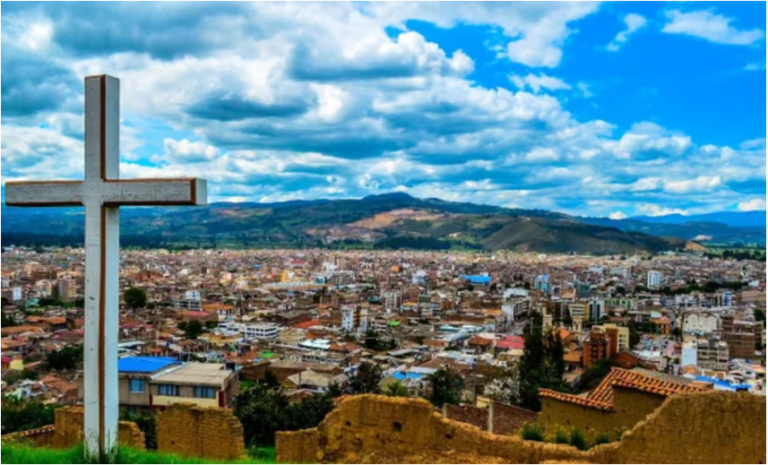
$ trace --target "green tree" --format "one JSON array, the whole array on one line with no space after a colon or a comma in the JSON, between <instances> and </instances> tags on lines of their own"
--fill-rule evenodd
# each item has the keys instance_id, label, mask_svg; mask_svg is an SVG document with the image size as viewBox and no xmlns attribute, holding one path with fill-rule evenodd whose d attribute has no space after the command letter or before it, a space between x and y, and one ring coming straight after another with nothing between
<instances>
[{"instance_id":1,"label":"green tree","mask_svg":"<svg viewBox=\"0 0 768 465\"><path fill-rule=\"evenodd\" d=\"M14 318L11 317L5 314L4 310L1 310L0 312L2 316L0 317L2 318L0 324L3 327L9 327L16 326L17 324Z\"/></svg>"},{"instance_id":2,"label":"green tree","mask_svg":"<svg viewBox=\"0 0 768 465\"><path fill-rule=\"evenodd\" d=\"M234 412L243 426L245 443L248 447L261 446L272 446L275 442L275 432L280 431L290 431L316 427L334 407L333 398L329 393L314 394L297 403L291 403L280 386L269 386L264 383L256 383L254 386L240 393L236 399Z\"/></svg>"},{"instance_id":3,"label":"green tree","mask_svg":"<svg viewBox=\"0 0 768 465\"><path fill-rule=\"evenodd\" d=\"M54 370L75 370L79 364L83 359L83 349L82 345L70 345L59 350L48 353L46 357L46 360L48 367Z\"/></svg>"},{"instance_id":4,"label":"green tree","mask_svg":"<svg viewBox=\"0 0 768 465\"><path fill-rule=\"evenodd\" d=\"M124 292L123 298L127 307L130 309L135 310L145 307L147 303L147 296L146 291L140 288L135 287L131 287Z\"/></svg>"},{"instance_id":5,"label":"green tree","mask_svg":"<svg viewBox=\"0 0 768 465\"><path fill-rule=\"evenodd\" d=\"M449 404L458 405L461 400L461 394L464 387L464 380L459 373L447 367L444 367L439 370L428 377L430 388L430 395L429 400L437 407L441 407L445 404Z\"/></svg>"},{"instance_id":6,"label":"green tree","mask_svg":"<svg viewBox=\"0 0 768 465\"><path fill-rule=\"evenodd\" d=\"M10 304L9 300L5 297L0 297L0 303L2 308L3 308Z\"/></svg>"},{"instance_id":7,"label":"green tree","mask_svg":"<svg viewBox=\"0 0 768 465\"><path fill-rule=\"evenodd\" d=\"M195 319L188 322L184 330L186 339L196 340L203 332L203 326L200 321Z\"/></svg>"},{"instance_id":8,"label":"green tree","mask_svg":"<svg viewBox=\"0 0 768 465\"><path fill-rule=\"evenodd\" d=\"M56 404L45 404L38 400L34 399L22 399L15 396L5 395L2 398L0 413L2 434L6 434L38 428L54 424L54 410L60 406Z\"/></svg>"},{"instance_id":9,"label":"green tree","mask_svg":"<svg viewBox=\"0 0 768 465\"><path fill-rule=\"evenodd\" d=\"M604 359L596 362L582 373L577 382L576 388L579 393L593 389L598 386L610 371L612 367L616 366L615 363L608 359Z\"/></svg>"},{"instance_id":10,"label":"green tree","mask_svg":"<svg viewBox=\"0 0 768 465\"><path fill-rule=\"evenodd\" d=\"M384 395L391 397L410 397L409 392L407 388L404 384L399 381L394 381L388 385L384 391Z\"/></svg>"},{"instance_id":11,"label":"green tree","mask_svg":"<svg viewBox=\"0 0 768 465\"><path fill-rule=\"evenodd\" d=\"M380 384L383 378L383 374L381 368L376 364L368 362L363 362L358 366L357 373L349 380L348 390L350 394L376 394L380 393Z\"/></svg>"},{"instance_id":12,"label":"green tree","mask_svg":"<svg viewBox=\"0 0 768 465\"><path fill-rule=\"evenodd\" d=\"M205 328L210 330L214 329L218 326L218 322L216 321L210 320L205 322Z\"/></svg>"}]
</instances>

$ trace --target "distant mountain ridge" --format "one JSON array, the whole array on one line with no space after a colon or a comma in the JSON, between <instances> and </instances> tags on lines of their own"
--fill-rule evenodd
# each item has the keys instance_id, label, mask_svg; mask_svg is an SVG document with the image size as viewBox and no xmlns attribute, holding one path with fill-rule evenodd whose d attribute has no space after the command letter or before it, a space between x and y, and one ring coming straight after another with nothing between
<instances>
[{"instance_id":1,"label":"distant mountain ridge","mask_svg":"<svg viewBox=\"0 0 768 465\"><path fill-rule=\"evenodd\" d=\"M709 222L698 228L633 220L612 220L604 218L581 218L543 210L518 209L443 200L435 198L421 199L397 192L356 199L324 199L266 203L214 203L205 207L150 208L121 208L121 243L125 246L166 247L357 247L435 249L457 248L483 250L513 249L545 252L618 253L641 251L660 251L682 248L694 233L708 236L750 234L757 238L764 228L753 231ZM81 208L13 208L2 206L2 244L83 244L83 214Z\"/></svg>"},{"instance_id":2,"label":"distant mountain ridge","mask_svg":"<svg viewBox=\"0 0 768 465\"><path fill-rule=\"evenodd\" d=\"M726 211L695 215L691 215L673 214L657 216L637 216L628 219L651 223L674 224L699 223L703 222L724 224L731 227L766 227L766 210L760 211L726 212Z\"/></svg>"}]
</instances>

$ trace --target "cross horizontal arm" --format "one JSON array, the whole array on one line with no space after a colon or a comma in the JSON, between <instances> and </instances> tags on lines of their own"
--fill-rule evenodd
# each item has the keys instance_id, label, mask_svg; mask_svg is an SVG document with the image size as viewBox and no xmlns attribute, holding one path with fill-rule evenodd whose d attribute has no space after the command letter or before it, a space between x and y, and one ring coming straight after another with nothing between
<instances>
[{"instance_id":1,"label":"cross horizontal arm","mask_svg":"<svg viewBox=\"0 0 768 465\"><path fill-rule=\"evenodd\" d=\"M83 181L48 181L44 182L34 181L17 181L19 182L8 181L6 185L5 197L7 206L33 207L38 206L83 206L82 189Z\"/></svg>"},{"instance_id":2,"label":"cross horizontal arm","mask_svg":"<svg viewBox=\"0 0 768 465\"><path fill-rule=\"evenodd\" d=\"M180 179L145 179L123 180L108 180L103 183L102 200L105 205L112 206L189 205L207 205L207 184L206 180L194 178L182 178Z\"/></svg>"}]
</instances>

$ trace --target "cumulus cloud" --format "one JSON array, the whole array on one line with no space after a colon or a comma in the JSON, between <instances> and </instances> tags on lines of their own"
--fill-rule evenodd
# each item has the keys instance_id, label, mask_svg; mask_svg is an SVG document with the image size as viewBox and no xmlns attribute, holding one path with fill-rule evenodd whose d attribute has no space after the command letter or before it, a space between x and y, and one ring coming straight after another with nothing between
<instances>
[{"instance_id":1,"label":"cumulus cloud","mask_svg":"<svg viewBox=\"0 0 768 465\"><path fill-rule=\"evenodd\" d=\"M521 89L528 87L537 93L542 89L550 90L554 91L559 90L566 90L571 89L570 85L560 79L542 74L537 75L533 74L529 74L526 76L511 75L510 78L511 82L516 86Z\"/></svg>"},{"instance_id":2,"label":"cumulus cloud","mask_svg":"<svg viewBox=\"0 0 768 465\"><path fill-rule=\"evenodd\" d=\"M620 211L616 211L609 214L609 217L610 219L619 220L627 218L627 215L624 213Z\"/></svg>"},{"instance_id":3,"label":"cumulus cloud","mask_svg":"<svg viewBox=\"0 0 768 465\"><path fill-rule=\"evenodd\" d=\"M741 211L747 211L766 210L766 202L765 198L755 198L747 201L741 202L738 205L738 209Z\"/></svg>"},{"instance_id":4,"label":"cumulus cloud","mask_svg":"<svg viewBox=\"0 0 768 465\"><path fill-rule=\"evenodd\" d=\"M710 191L718 187L722 184L721 176L701 176L692 180L670 181L666 182L664 186L665 190L672 193L682 193L703 192Z\"/></svg>"},{"instance_id":5,"label":"cumulus cloud","mask_svg":"<svg viewBox=\"0 0 768 465\"><path fill-rule=\"evenodd\" d=\"M449 52L408 27L410 19L427 21L444 28L462 24L484 26L500 45L501 58L532 66L555 67L560 63L563 45L575 34L574 23L594 11L596 5L576 3L422 4L195 4L189 9L151 4L141 11L120 5L94 4L92 13L84 14L85 6L42 3L32 7L16 3L3 11L3 178L10 179L82 178L82 75L106 72L122 78L122 177L198 176L208 178L212 201L352 197L397 190L414 195L527 208L545 208L590 215L636 214L638 204L695 209L729 208L765 194L765 139L748 140L739 145L713 145L647 121L629 126L575 117L567 108L570 97L591 97L590 86L583 82L568 83L540 70L514 71L510 86L490 87L474 80L475 58L459 50ZM128 31L118 17L137 25Z\"/></svg>"},{"instance_id":6,"label":"cumulus cloud","mask_svg":"<svg viewBox=\"0 0 768 465\"><path fill-rule=\"evenodd\" d=\"M760 29L741 30L731 25L734 19L717 14L710 10L683 12L679 10L666 11L668 21L662 29L664 33L689 35L717 43L735 45L750 45L765 38L765 32Z\"/></svg>"},{"instance_id":7,"label":"cumulus cloud","mask_svg":"<svg viewBox=\"0 0 768 465\"><path fill-rule=\"evenodd\" d=\"M609 51L618 51L623 44L627 42L630 36L646 25L647 21L645 17L632 13L624 16L625 29L618 33L613 40L606 48Z\"/></svg>"}]
</instances>

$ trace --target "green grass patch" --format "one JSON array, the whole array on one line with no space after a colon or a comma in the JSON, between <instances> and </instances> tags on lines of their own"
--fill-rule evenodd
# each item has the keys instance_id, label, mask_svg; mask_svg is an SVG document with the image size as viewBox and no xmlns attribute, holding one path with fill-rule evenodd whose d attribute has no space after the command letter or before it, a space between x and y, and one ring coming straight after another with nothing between
<instances>
[{"instance_id":1,"label":"green grass patch","mask_svg":"<svg viewBox=\"0 0 768 465\"><path fill-rule=\"evenodd\" d=\"M23 445L3 444L1 452L2 464L60 464L99 463L99 462L86 459L82 446L68 449L59 449L37 448ZM118 451L115 463L120 464L204 464L227 463L250 464L275 464L275 448L259 448L257 457L251 456L241 461L219 461L196 458L184 458L171 454L120 447Z\"/></svg>"}]
</instances>

